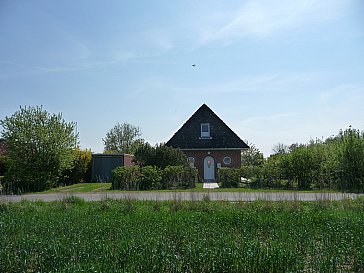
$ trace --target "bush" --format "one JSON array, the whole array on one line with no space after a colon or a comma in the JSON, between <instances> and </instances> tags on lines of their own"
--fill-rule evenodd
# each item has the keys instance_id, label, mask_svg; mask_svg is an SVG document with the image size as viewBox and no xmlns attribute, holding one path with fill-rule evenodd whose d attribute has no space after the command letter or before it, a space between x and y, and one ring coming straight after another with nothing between
<instances>
[{"instance_id":1,"label":"bush","mask_svg":"<svg viewBox=\"0 0 364 273\"><path fill-rule=\"evenodd\" d=\"M155 166L162 169L166 168L168 166L187 166L187 158L185 154L179 149L174 148L163 145L165 144L160 144L153 147L148 143L145 143L138 148L134 154L136 162L142 167L147 166Z\"/></svg>"},{"instance_id":2,"label":"bush","mask_svg":"<svg viewBox=\"0 0 364 273\"><path fill-rule=\"evenodd\" d=\"M162 188L165 189L179 189L194 188L198 178L197 177L198 172L196 168L193 168L181 166L167 166L163 171Z\"/></svg>"},{"instance_id":3,"label":"bush","mask_svg":"<svg viewBox=\"0 0 364 273\"><path fill-rule=\"evenodd\" d=\"M188 167L178 166L169 166L162 170L154 166L148 166L142 167L135 166L131 167L118 167L113 170L112 189L129 190L147 190L170 189L180 189L193 188L197 179L197 169Z\"/></svg>"},{"instance_id":4,"label":"bush","mask_svg":"<svg viewBox=\"0 0 364 273\"><path fill-rule=\"evenodd\" d=\"M90 182L91 180L92 153L91 150L85 149L87 150L75 149L74 152L74 156L73 167L64 171L60 183L67 185L70 185L78 183L83 183Z\"/></svg>"},{"instance_id":5,"label":"bush","mask_svg":"<svg viewBox=\"0 0 364 273\"><path fill-rule=\"evenodd\" d=\"M8 157L4 156L0 156L0 176L6 175L4 174L8 171L9 167L9 161Z\"/></svg>"},{"instance_id":6,"label":"bush","mask_svg":"<svg viewBox=\"0 0 364 273\"><path fill-rule=\"evenodd\" d=\"M112 172L112 189L127 190L139 190L140 176L140 168L136 166L133 166L129 167L119 167L115 168Z\"/></svg>"},{"instance_id":7,"label":"bush","mask_svg":"<svg viewBox=\"0 0 364 273\"><path fill-rule=\"evenodd\" d=\"M5 176L5 186L8 190L25 192L42 191L49 189L57 185L64 170L72 168L74 157L73 150L78 142L78 135L75 131L75 123L71 122L67 122L62 118L62 114L52 114L46 111L40 106L33 107L22 107L11 116L0 120L0 124L3 128L2 135L6 144L6 155L10 160L9 170Z\"/></svg>"},{"instance_id":8,"label":"bush","mask_svg":"<svg viewBox=\"0 0 364 273\"><path fill-rule=\"evenodd\" d=\"M239 187L240 179L240 169L228 168L221 168L219 169L218 170L218 178L222 188L237 188Z\"/></svg>"},{"instance_id":9,"label":"bush","mask_svg":"<svg viewBox=\"0 0 364 273\"><path fill-rule=\"evenodd\" d=\"M140 189L143 190L154 190L161 189L161 187L162 173L160 169L154 166L147 166L142 168L141 167L140 178L139 176L140 184Z\"/></svg>"},{"instance_id":10,"label":"bush","mask_svg":"<svg viewBox=\"0 0 364 273\"><path fill-rule=\"evenodd\" d=\"M26 174L25 172L21 172L9 170L2 179L2 186L4 187L4 191L9 194L20 194L28 192L40 192L53 187L56 183L56 179L53 175L46 171L39 171L33 174Z\"/></svg>"}]
</instances>

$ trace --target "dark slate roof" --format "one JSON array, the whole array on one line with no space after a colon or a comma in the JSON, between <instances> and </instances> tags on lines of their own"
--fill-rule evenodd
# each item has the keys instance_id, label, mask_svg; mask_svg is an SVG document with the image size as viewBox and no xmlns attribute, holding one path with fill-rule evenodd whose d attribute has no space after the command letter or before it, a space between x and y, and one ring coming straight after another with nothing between
<instances>
[{"instance_id":1,"label":"dark slate roof","mask_svg":"<svg viewBox=\"0 0 364 273\"><path fill-rule=\"evenodd\" d=\"M185 149L240 149L249 148L249 146L236 135L206 104L203 104L185 123L165 145L176 148ZM210 133L211 139L201 139L201 123L210 123Z\"/></svg>"}]
</instances>

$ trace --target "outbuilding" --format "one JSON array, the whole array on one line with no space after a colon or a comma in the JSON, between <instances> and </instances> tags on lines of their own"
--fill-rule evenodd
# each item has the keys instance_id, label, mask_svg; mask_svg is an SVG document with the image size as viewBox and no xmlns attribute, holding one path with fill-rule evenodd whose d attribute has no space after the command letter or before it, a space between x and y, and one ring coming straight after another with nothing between
<instances>
[{"instance_id":1,"label":"outbuilding","mask_svg":"<svg viewBox=\"0 0 364 273\"><path fill-rule=\"evenodd\" d=\"M134 156L129 154L92 154L92 182L106 182L111 181L112 177L112 172L116 167L123 166L132 166L133 162Z\"/></svg>"}]
</instances>

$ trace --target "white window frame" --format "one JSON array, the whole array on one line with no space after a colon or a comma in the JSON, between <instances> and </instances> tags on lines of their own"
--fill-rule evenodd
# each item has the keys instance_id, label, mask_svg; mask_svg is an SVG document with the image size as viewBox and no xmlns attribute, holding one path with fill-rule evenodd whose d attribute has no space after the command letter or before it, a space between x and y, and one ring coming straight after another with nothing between
<instances>
[{"instance_id":1,"label":"white window frame","mask_svg":"<svg viewBox=\"0 0 364 273\"><path fill-rule=\"evenodd\" d=\"M210 123L201 123L201 138L210 138ZM207 130L208 128L207 132L204 132L203 129L204 126L207 126Z\"/></svg>"},{"instance_id":2,"label":"white window frame","mask_svg":"<svg viewBox=\"0 0 364 273\"><path fill-rule=\"evenodd\" d=\"M232 158L229 156L225 156L223 159L223 163L226 165L230 165L232 162ZM227 160L228 162L229 163L226 162Z\"/></svg>"}]
</instances>

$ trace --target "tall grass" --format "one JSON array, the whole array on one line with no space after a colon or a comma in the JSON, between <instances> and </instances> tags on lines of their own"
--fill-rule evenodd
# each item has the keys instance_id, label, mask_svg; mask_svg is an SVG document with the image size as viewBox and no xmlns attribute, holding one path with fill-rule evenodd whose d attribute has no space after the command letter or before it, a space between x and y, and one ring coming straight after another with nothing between
<instances>
[{"instance_id":1,"label":"tall grass","mask_svg":"<svg viewBox=\"0 0 364 273\"><path fill-rule=\"evenodd\" d=\"M82 202L68 199L53 203L33 202L23 202L16 204L0 204L0 272L189 272L364 272L364 200L333 202L272 202L260 201L245 203L212 202L208 200L188 202L178 201L149 201L115 200L106 199L100 202Z\"/></svg>"}]
</instances>

